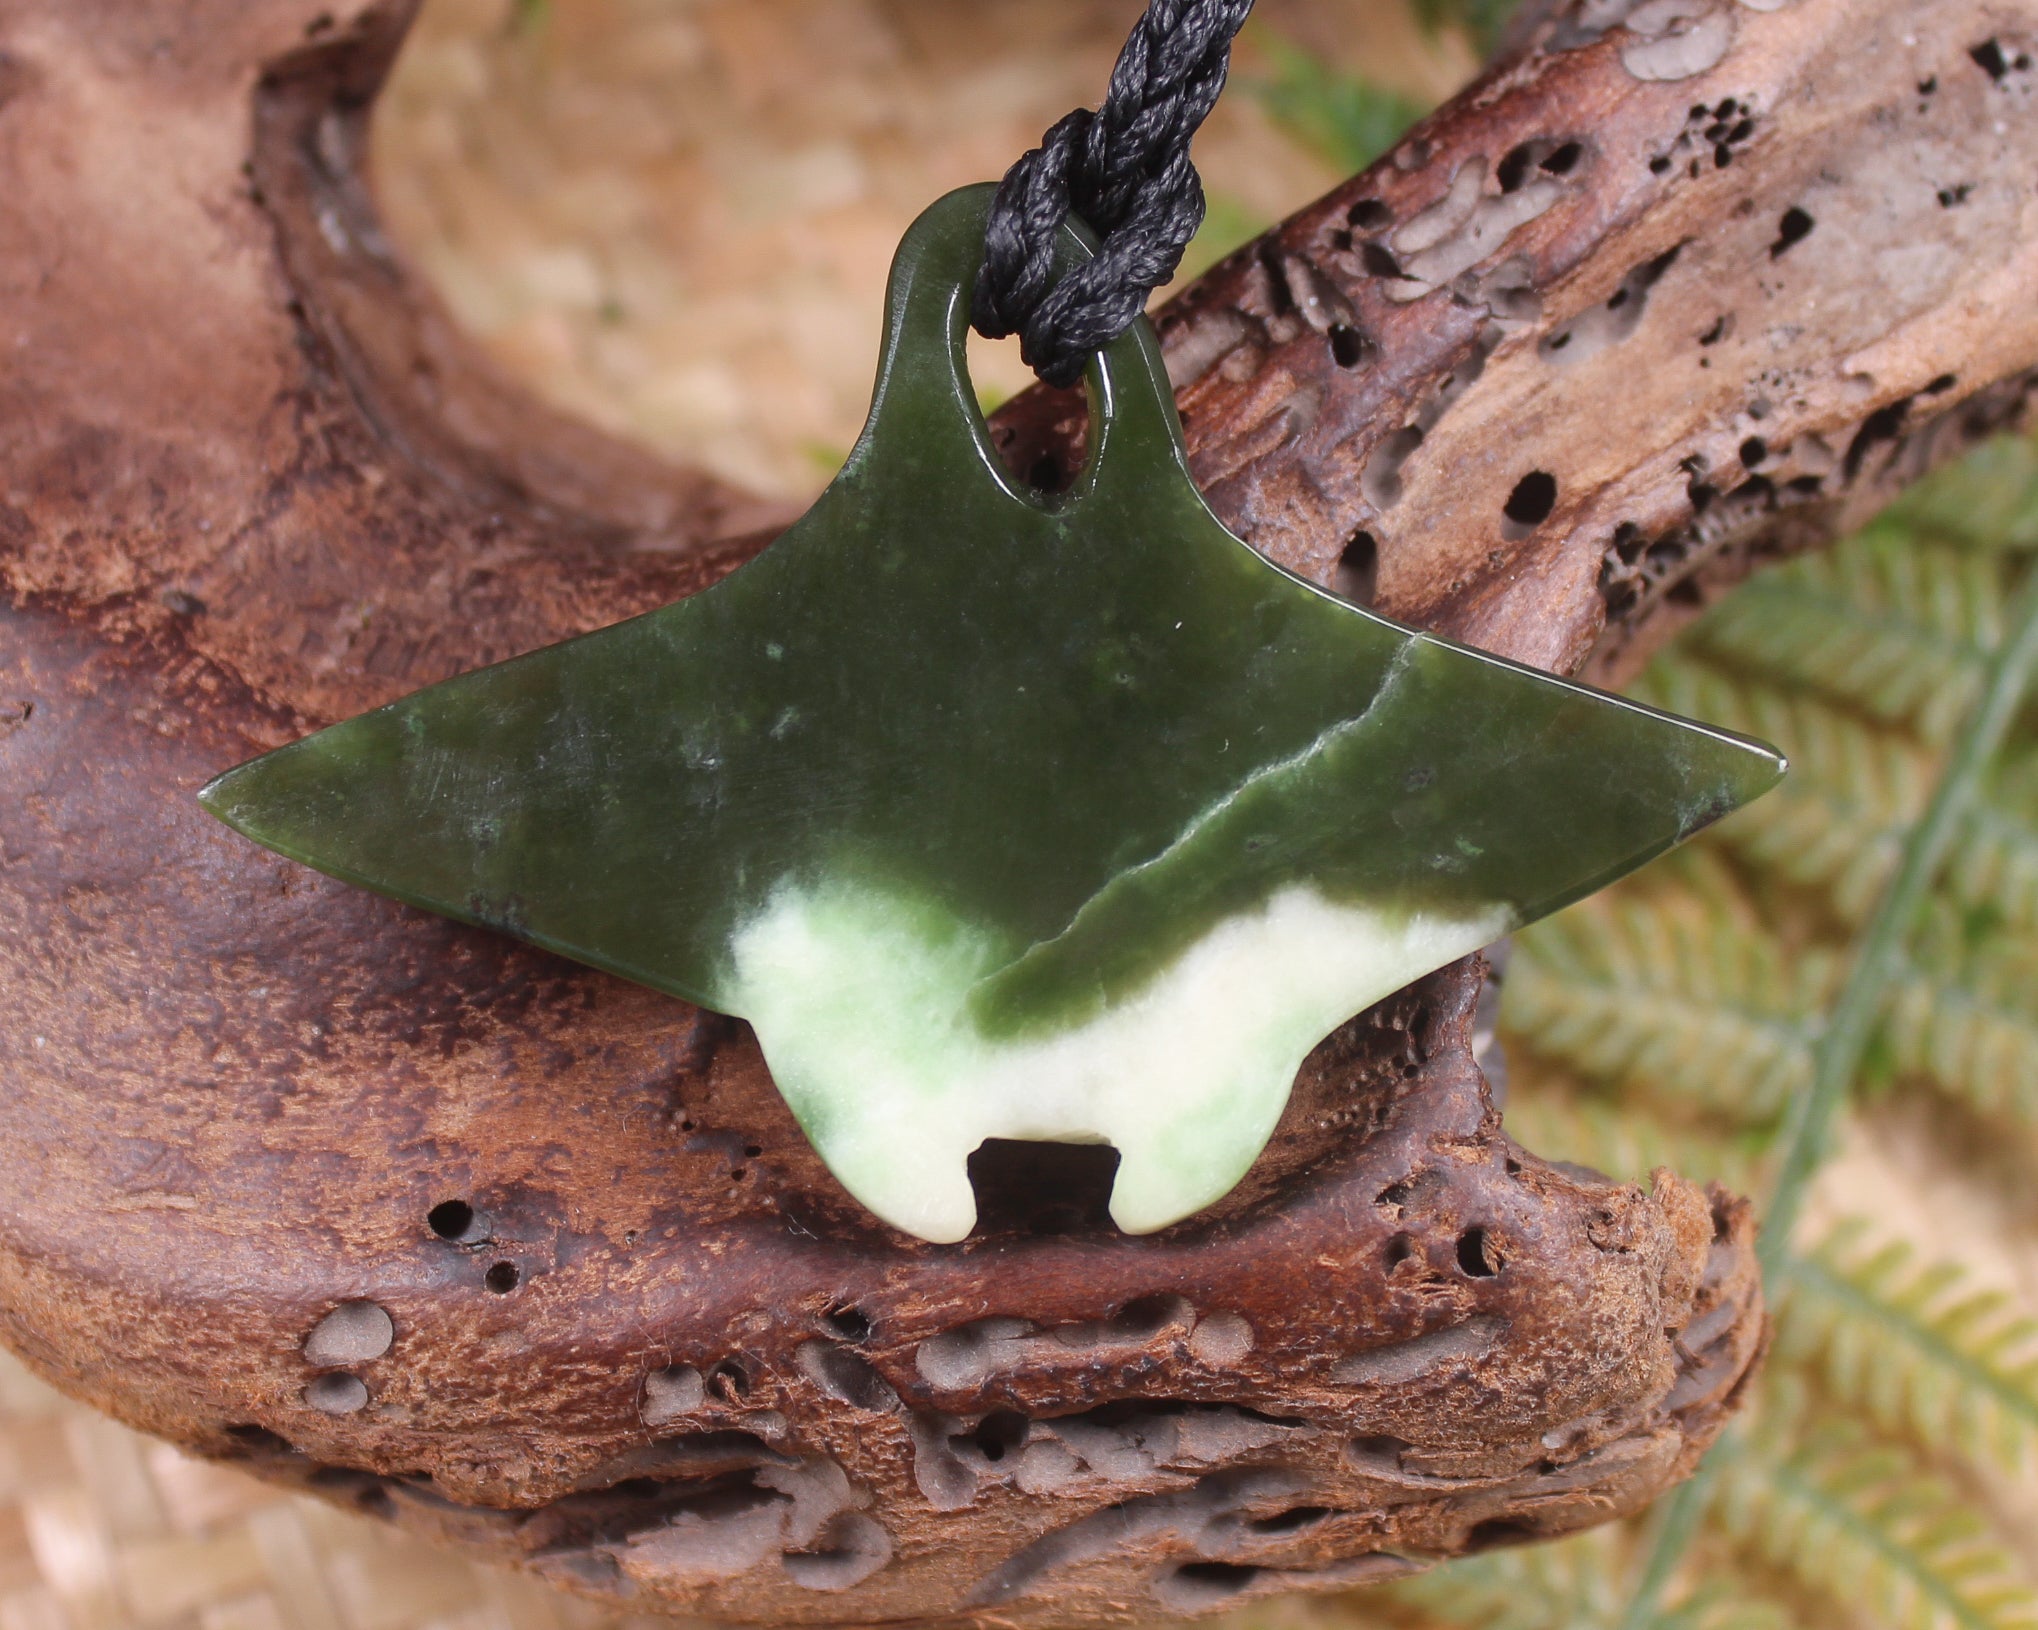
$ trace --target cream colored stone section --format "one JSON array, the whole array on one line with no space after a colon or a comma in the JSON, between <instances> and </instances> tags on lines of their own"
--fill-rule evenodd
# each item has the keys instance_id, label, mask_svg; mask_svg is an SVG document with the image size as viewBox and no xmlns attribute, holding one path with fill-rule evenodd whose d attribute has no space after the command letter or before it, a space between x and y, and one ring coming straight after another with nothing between
<instances>
[{"instance_id":1,"label":"cream colored stone section","mask_svg":"<svg viewBox=\"0 0 2038 1630\"><path fill-rule=\"evenodd\" d=\"M1256 911L1224 919L1144 989L1084 1024L1050 1035L1003 1041L983 1036L968 1011L970 990L991 969L985 937L933 907L839 882L810 892L786 887L736 935L729 1007L752 1021L780 1089L829 1167L857 1199L890 1224L935 1243L962 1240L977 1219L966 1159L986 1138L1111 1143L1121 1154L1110 1212L1127 1233L1152 1232L1212 1204L1237 1183L1271 1134L1305 1055L1338 1024L1417 977L1499 938L1512 924L1504 908L1467 918L1405 917L1328 902L1309 887L1288 887Z\"/></svg>"}]
</instances>

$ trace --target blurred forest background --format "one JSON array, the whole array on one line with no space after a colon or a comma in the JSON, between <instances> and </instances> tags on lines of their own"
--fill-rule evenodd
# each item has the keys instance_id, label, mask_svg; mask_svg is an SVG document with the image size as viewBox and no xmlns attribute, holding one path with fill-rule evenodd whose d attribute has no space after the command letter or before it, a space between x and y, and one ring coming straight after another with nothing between
<instances>
[{"instance_id":1,"label":"blurred forest background","mask_svg":"<svg viewBox=\"0 0 2038 1630\"><path fill-rule=\"evenodd\" d=\"M2007 440L1936 478L1840 549L1766 574L1698 623L1635 687L1650 701L1775 740L1795 762L1785 788L1647 872L1519 937L1504 991L1509 1130L1533 1151L1643 1181L1659 1163L1754 1194L1772 1225L1763 1244L1778 1341L1756 1403L1694 1483L1643 1519L1549 1546L1495 1553L1367 1594L1253 1607L1228 1626L1518 1630L1859 1626L1864 1630L2038 1630L2038 752L2038 718L2026 686L2038 654L2038 446ZM940 191L997 174L1067 108L1095 103L1135 7L1123 0L429 0L379 116L377 180L394 238L507 371L580 416L753 488L797 499L820 489L859 428L874 368L883 277L903 226ZM608 1615L155 1445L58 1398L0 1358L0 1630L192 1626L196 1630L594 1630ZM1508 0L1261 0L1228 94L1197 146L1212 209L1187 271L1207 264L1362 165L1469 77L1505 21ZM1009 344L972 353L980 393L992 404L1029 381Z\"/></svg>"}]
</instances>

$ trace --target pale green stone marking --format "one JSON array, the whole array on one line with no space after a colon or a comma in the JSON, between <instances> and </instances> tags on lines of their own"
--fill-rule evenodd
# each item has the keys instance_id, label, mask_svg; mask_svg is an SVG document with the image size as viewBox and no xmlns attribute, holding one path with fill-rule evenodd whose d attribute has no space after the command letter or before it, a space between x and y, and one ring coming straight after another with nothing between
<instances>
[{"instance_id":1,"label":"pale green stone marking","mask_svg":"<svg viewBox=\"0 0 2038 1630\"><path fill-rule=\"evenodd\" d=\"M931 906L908 907L894 894L839 884L808 893L786 887L738 934L730 1005L750 1016L777 1084L828 1166L860 1202L894 1226L938 1243L965 1238L977 1217L965 1161L985 1138L1111 1143L1121 1154L1110 1214L1127 1233L1153 1232L1214 1202L1234 1186L1271 1135L1305 1055L1339 1023L1408 982L1410 967L1430 969L1470 953L1509 931L1508 913L1498 908L1476 918L1405 918L1328 902L1305 886L1283 889L1260 910L1224 919L1141 990L1050 1036L989 1039L969 1018L969 994L998 964L993 944Z\"/></svg>"}]
</instances>

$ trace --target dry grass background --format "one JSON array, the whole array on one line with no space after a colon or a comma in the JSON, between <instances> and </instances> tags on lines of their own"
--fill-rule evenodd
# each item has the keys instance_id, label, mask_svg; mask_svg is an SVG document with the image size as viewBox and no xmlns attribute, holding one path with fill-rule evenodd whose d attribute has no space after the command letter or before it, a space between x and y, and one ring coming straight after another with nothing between
<instances>
[{"instance_id":1,"label":"dry grass background","mask_svg":"<svg viewBox=\"0 0 2038 1630\"><path fill-rule=\"evenodd\" d=\"M237 1471L198 1462L64 1399L0 1353L0 1630L623 1630L634 1624L508 1572L465 1561L309 1498L286 1495Z\"/></svg>"},{"instance_id":2,"label":"dry grass background","mask_svg":"<svg viewBox=\"0 0 2038 1630\"><path fill-rule=\"evenodd\" d=\"M917 209L950 186L993 177L1055 117L1098 96L1136 0L428 0L378 120L376 178L395 238L495 358L556 403L627 437L761 491L797 498L818 490L860 426L875 361L881 293L892 248ZM0 1630L589 1630L627 1623L529 1581L434 1551L371 1522L187 1459L61 1399L0 1354ZM1980 1278L2038 1299L2038 1254L2011 1246L2035 1227L1933 1160L1934 1140L1892 1119L1856 1122L1842 1156L1821 1179L1813 1214L1898 1208L1897 1232L1959 1242ZM1424 102L1451 92L1473 69L1469 44L1418 29L1403 0L1261 0L1259 25ZM1214 207L1206 253L1270 223L1338 179L1319 157L1278 130L1249 95L1224 102L1198 146ZM1364 1602L1335 1614L1295 1603L1253 1610L1254 1630L1367 1619ZM976 351L979 390L994 399L1028 380L1009 345ZM2001 1509L2038 1545L2038 1489L1996 1490ZM1248 78L1267 66L1248 39L1239 68Z\"/></svg>"},{"instance_id":3,"label":"dry grass background","mask_svg":"<svg viewBox=\"0 0 2038 1630\"><path fill-rule=\"evenodd\" d=\"M1071 106L1095 104L1136 6L1128 0L690 0L430 0L384 104L375 153L378 186L395 236L441 291L460 321L512 370L579 415L756 489L797 497L818 491L861 425L874 369L885 272L902 231L923 206L950 187L995 177ZM1257 23L1429 100L1450 92L1473 67L1463 41L1424 35L1398 0L1262 0ZM1221 103L1196 149L1215 203L1213 228L1250 236L1341 178L1274 128L1248 95ZM998 347L977 372L987 394L1007 393L1030 381L1012 348ZM1249 44L1239 69L1257 71Z\"/></svg>"}]
</instances>

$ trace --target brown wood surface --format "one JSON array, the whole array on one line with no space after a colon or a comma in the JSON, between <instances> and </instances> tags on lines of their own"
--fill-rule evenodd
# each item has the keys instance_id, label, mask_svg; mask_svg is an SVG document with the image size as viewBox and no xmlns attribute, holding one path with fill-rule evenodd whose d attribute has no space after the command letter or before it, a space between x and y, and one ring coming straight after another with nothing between
<instances>
[{"instance_id":1,"label":"brown wood surface","mask_svg":"<svg viewBox=\"0 0 2038 1630\"><path fill-rule=\"evenodd\" d=\"M1634 1510L1693 1465L1750 1374L1764 1331L1746 1206L1663 1173L1650 1193L1532 1157L1508 1141L1472 1051L1478 961L1435 974L1326 1041L1247 1184L1211 1213L1141 1241L1100 1226L1079 1180L1056 1209L1013 1172L978 1238L939 1249L885 1231L840 1194L799 1137L742 1025L327 881L239 842L191 802L211 773L327 719L703 587L759 547L784 515L539 411L479 363L385 245L360 168L368 109L409 19L407 5L309 0L0 0L0 1331L59 1386L151 1431L634 1603L747 1621L1071 1624L1203 1611L1270 1591L1337 1586ZM1381 609L1542 666L1616 676L1720 584L1861 518L1936 459L2027 414L2038 357L2038 11L2031 0L1582 0L1541 14L1523 49L1361 176L1206 276L1160 316L1198 474L1222 516L1274 557L1317 580L1374 578ZM1035 392L999 416L1014 466L1050 478L1080 434L1074 400ZM1546 518L1509 521L1508 498L1535 471L1556 484ZM427 1220L453 1200L475 1216L449 1240Z\"/></svg>"}]
</instances>

